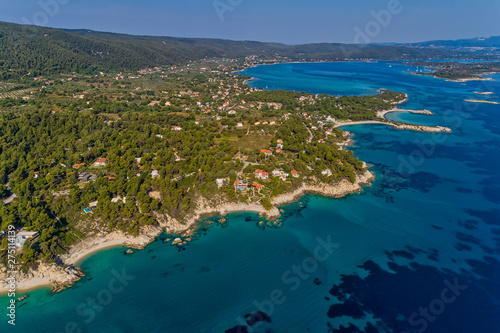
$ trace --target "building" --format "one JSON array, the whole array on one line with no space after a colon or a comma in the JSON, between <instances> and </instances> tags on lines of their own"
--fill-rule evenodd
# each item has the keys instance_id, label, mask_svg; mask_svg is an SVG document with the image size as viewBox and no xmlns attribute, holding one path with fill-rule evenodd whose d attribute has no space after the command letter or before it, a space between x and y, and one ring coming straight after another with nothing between
<instances>
[{"instance_id":1,"label":"building","mask_svg":"<svg viewBox=\"0 0 500 333\"><path fill-rule=\"evenodd\" d=\"M326 169L322 171L322 175L324 175L328 176L328 177L332 175L332 173L330 169Z\"/></svg>"},{"instance_id":2,"label":"building","mask_svg":"<svg viewBox=\"0 0 500 333\"><path fill-rule=\"evenodd\" d=\"M181 161L181 159L176 152L175 154L174 152L175 161L177 162Z\"/></svg>"},{"instance_id":3,"label":"building","mask_svg":"<svg viewBox=\"0 0 500 333\"><path fill-rule=\"evenodd\" d=\"M38 232L33 232L21 231L16 234L16 236L15 243L16 247L21 248L23 247L25 242L28 240L32 240L38 236Z\"/></svg>"},{"instance_id":4,"label":"building","mask_svg":"<svg viewBox=\"0 0 500 333\"><path fill-rule=\"evenodd\" d=\"M276 152L281 154L282 153L284 152L282 150L278 148L277 150L276 148Z\"/></svg>"},{"instance_id":5,"label":"building","mask_svg":"<svg viewBox=\"0 0 500 333\"><path fill-rule=\"evenodd\" d=\"M85 163L82 163L78 164L74 164L73 167L75 169L79 169L81 167L85 166Z\"/></svg>"},{"instance_id":6,"label":"building","mask_svg":"<svg viewBox=\"0 0 500 333\"><path fill-rule=\"evenodd\" d=\"M291 171L292 177L297 178L299 177L299 175L297 171L295 170L293 170Z\"/></svg>"},{"instance_id":7,"label":"building","mask_svg":"<svg viewBox=\"0 0 500 333\"><path fill-rule=\"evenodd\" d=\"M84 172L78 175L78 180L81 182L85 183L89 182L94 181L97 179L97 175Z\"/></svg>"},{"instance_id":8,"label":"building","mask_svg":"<svg viewBox=\"0 0 500 333\"><path fill-rule=\"evenodd\" d=\"M266 155L267 156L273 155L272 154L272 152L270 150L262 149L261 152L262 153Z\"/></svg>"},{"instance_id":9,"label":"building","mask_svg":"<svg viewBox=\"0 0 500 333\"><path fill-rule=\"evenodd\" d=\"M108 158L101 158L97 159L94 163L94 166L106 166L108 162L107 159Z\"/></svg>"},{"instance_id":10,"label":"building","mask_svg":"<svg viewBox=\"0 0 500 333\"><path fill-rule=\"evenodd\" d=\"M281 176L282 172L282 171L277 170L273 170L272 172L272 176L274 177L278 177Z\"/></svg>"},{"instance_id":11,"label":"building","mask_svg":"<svg viewBox=\"0 0 500 333\"><path fill-rule=\"evenodd\" d=\"M151 175L153 179L156 178L160 177L160 175L158 171L159 170L153 170L151 173Z\"/></svg>"},{"instance_id":12,"label":"building","mask_svg":"<svg viewBox=\"0 0 500 333\"><path fill-rule=\"evenodd\" d=\"M238 180L240 181L235 181L235 190L246 191L248 188L249 182L246 180Z\"/></svg>"},{"instance_id":13,"label":"building","mask_svg":"<svg viewBox=\"0 0 500 333\"><path fill-rule=\"evenodd\" d=\"M257 183L253 183L252 185L259 193L261 189L265 187L264 185Z\"/></svg>"},{"instance_id":14,"label":"building","mask_svg":"<svg viewBox=\"0 0 500 333\"><path fill-rule=\"evenodd\" d=\"M225 186L227 186L229 183L229 178L224 178L220 179L216 179L216 183L219 188Z\"/></svg>"},{"instance_id":15,"label":"building","mask_svg":"<svg viewBox=\"0 0 500 333\"><path fill-rule=\"evenodd\" d=\"M34 179L37 179L39 176L39 171L35 171L34 174Z\"/></svg>"},{"instance_id":16,"label":"building","mask_svg":"<svg viewBox=\"0 0 500 333\"><path fill-rule=\"evenodd\" d=\"M237 123L237 127L241 128L242 126L243 128L243 124L241 123Z\"/></svg>"}]
</instances>

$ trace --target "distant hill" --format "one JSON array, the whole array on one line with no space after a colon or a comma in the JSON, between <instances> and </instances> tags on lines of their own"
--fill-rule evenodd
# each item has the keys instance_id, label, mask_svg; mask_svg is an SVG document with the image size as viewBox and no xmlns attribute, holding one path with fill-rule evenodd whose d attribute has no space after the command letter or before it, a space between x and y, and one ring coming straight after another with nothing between
<instances>
[{"instance_id":1,"label":"distant hill","mask_svg":"<svg viewBox=\"0 0 500 333\"><path fill-rule=\"evenodd\" d=\"M143 36L98 32L87 30L67 30L29 26L0 22L0 80L26 75L29 71L32 75L40 75L57 72L81 71L88 72L99 70L130 70L148 67L186 63L187 61L221 57L240 58L251 55L256 55L263 58L271 59L278 55L293 60L314 60L371 59L396 60L407 59L448 58L464 55L453 51L431 48L400 46L366 45L338 44L325 43L298 45L293 46L277 43L268 43L249 41L234 41L218 39L159 37Z\"/></svg>"},{"instance_id":2,"label":"distant hill","mask_svg":"<svg viewBox=\"0 0 500 333\"><path fill-rule=\"evenodd\" d=\"M400 44L400 46L405 46L415 48L430 48L454 51L478 53L486 55L500 55L500 36L495 36L491 37L482 37L469 39L451 40L440 40L423 42L419 43L405 44Z\"/></svg>"}]
</instances>

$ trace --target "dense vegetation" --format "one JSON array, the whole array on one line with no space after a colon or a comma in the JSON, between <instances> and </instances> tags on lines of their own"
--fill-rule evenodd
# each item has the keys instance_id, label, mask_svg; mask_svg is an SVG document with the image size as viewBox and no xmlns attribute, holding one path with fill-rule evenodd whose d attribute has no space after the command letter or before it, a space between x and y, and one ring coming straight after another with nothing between
<instances>
[{"instance_id":1,"label":"dense vegetation","mask_svg":"<svg viewBox=\"0 0 500 333\"><path fill-rule=\"evenodd\" d=\"M374 59L407 59L457 56L451 52L428 49L415 49L399 46L324 44L313 44L289 46L283 44L209 39L136 36L96 32L85 30L64 30L20 25L0 22L0 80L22 77L26 75L37 76L65 72L89 73L99 71L140 69L140 68L180 64L207 58L227 58L236 59L256 55L261 59L278 60L330 60L370 58Z\"/></svg>"},{"instance_id":2,"label":"dense vegetation","mask_svg":"<svg viewBox=\"0 0 500 333\"><path fill-rule=\"evenodd\" d=\"M473 78L479 75L495 72L500 72L500 63L498 62L463 63L455 62L436 62L417 61L413 62L410 62L409 65L418 66L423 66L435 68L437 69L430 73L416 73L420 75L429 75L441 78L453 80Z\"/></svg>"},{"instance_id":3,"label":"dense vegetation","mask_svg":"<svg viewBox=\"0 0 500 333\"><path fill-rule=\"evenodd\" d=\"M377 111L389 108L404 98L403 94L388 91L372 96L329 96L279 90L267 91L251 88L242 82L247 79L231 72L242 68L244 61L205 59L197 62L123 72L119 69L94 73L101 66L145 66L148 56L141 60L125 50L115 49L115 55L107 55L120 42L109 42L108 34L80 33L41 29L13 54L11 46L0 49L5 57L0 64L10 81L0 81L0 199L16 194L0 207L0 232L12 225L19 229L39 231L40 235L34 242L26 242L20 258L29 265L38 259L55 260L73 244L89 235L118 229L136 235L143 226L158 224L159 215L167 215L181 222L194 211L199 199L219 197L224 200L257 204L270 210L272 197L295 189L305 181L332 183L345 179L352 181L364 170L363 165L351 152L339 149L339 144L345 140L344 133L334 126L336 121L374 119ZM246 191L236 190L234 184L238 179L265 186L260 188L252 186ZM254 170L283 175L258 180ZM155 38L134 44L135 37L121 36L136 49ZM83 49L107 51L100 55L85 53ZM0 44L12 37L2 32ZM96 160L106 158L106 165L95 165ZM200 40L195 43L222 43L227 42ZM7 247L7 240L4 236L0 245ZM186 60L182 52L176 52L176 56ZM24 69L30 68L30 76ZM223 180L222 186L215 180Z\"/></svg>"}]
</instances>

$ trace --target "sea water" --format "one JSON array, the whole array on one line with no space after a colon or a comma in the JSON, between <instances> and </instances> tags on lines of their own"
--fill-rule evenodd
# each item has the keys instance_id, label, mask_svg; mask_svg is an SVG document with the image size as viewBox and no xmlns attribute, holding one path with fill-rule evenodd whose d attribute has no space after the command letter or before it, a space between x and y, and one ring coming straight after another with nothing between
<instances>
[{"instance_id":1,"label":"sea water","mask_svg":"<svg viewBox=\"0 0 500 333\"><path fill-rule=\"evenodd\" d=\"M452 134L433 134L399 130L383 125L360 125L343 128L353 134L355 155L370 164L376 178L371 187L365 187L362 193L336 199L308 195L284 207L282 228L257 227L262 218L252 213L231 213L226 224L203 229L192 243L181 249L166 243L164 235L144 249L128 255L125 248L108 249L91 256L80 264L87 275L72 287L54 295L46 288L28 292L30 297L18 304L15 328L8 325L6 315L0 323L1 332L221 332L287 332L500 332L500 105L466 103L465 99L500 100L500 75L490 75L495 81L458 83L408 73L412 68L399 62L283 64L250 68L241 73L255 78L249 84L268 89L284 89L336 95L374 95L382 88L408 93L409 99L401 108L432 110L433 115L394 113L388 115L392 120L452 128ZM247 322L245 315L257 313L258 322ZM494 95L477 95L473 91L493 91ZM0 304L7 306L8 298L0 297Z\"/></svg>"}]
</instances>

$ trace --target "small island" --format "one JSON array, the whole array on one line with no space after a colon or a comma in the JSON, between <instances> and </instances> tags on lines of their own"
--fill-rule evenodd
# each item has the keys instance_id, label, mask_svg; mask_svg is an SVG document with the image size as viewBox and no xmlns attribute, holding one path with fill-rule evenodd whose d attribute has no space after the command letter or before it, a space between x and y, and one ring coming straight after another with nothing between
<instances>
[{"instance_id":1,"label":"small island","mask_svg":"<svg viewBox=\"0 0 500 333\"><path fill-rule=\"evenodd\" d=\"M481 100L470 99L466 99L465 101L471 103L475 103L492 104L496 105L500 104L500 103L495 101Z\"/></svg>"}]
</instances>

